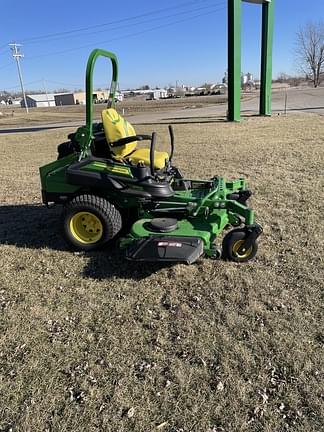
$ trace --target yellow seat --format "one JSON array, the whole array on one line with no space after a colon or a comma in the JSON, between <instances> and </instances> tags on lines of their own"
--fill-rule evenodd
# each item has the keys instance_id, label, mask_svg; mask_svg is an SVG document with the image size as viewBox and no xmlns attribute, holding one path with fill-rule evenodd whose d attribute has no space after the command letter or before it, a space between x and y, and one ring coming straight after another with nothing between
<instances>
[{"instance_id":1,"label":"yellow seat","mask_svg":"<svg viewBox=\"0 0 324 432\"><path fill-rule=\"evenodd\" d=\"M136 165L140 162L141 162L148 166L150 165L150 149L146 148L142 148L135 150L128 158L129 161ZM155 151L154 154L154 168L156 169L160 169L164 168L169 157L168 153L166 152Z\"/></svg>"},{"instance_id":2,"label":"yellow seat","mask_svg":"<svg viewBox=\"0 0 324 432\"><path fill-rule=\"evenodd\" d=\"M134 127L128 122L113 108L102 110L102 121L105 133L106 139L110 148L111 153L116 160L125 160L134 164L143 163L148 166L150 165L150 148L144 148L136 149L138 141L134 141L130 143L119 146L113 146L112 144L122 138L136 135ZM167 152L154 151L154 169L163 169L166 165L166 161L170 158Z\"/></svg>"}]
</instances>

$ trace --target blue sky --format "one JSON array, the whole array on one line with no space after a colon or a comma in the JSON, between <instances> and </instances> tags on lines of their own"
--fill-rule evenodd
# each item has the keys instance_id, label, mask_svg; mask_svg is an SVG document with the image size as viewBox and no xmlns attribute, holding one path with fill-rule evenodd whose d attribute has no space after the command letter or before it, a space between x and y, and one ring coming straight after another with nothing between
<instances>
[{"instance_id":1,"label":"blue sky","mask_svg":"<svg viewBox=\"0 0 324 432\"><path fill-rule=\"evenodd\" d=\"M23 44L22 51L26 57L21 61L26 89L43 89L43 79L48 90L65 87L71 89L83 87L86 60L92 48L99 47L115 52L118 56L120 69L119 80L121 88L130 88L146 84L162 86L175 83L192 85L220 81L226 69L227 58L227 0L158 0L154 2L148 0L104 1L66 0L46 1L35 0L23 1L1 0L0 54L0 90L20 90L16 68L7 44L14 41ZM274 76L281 72L294 73L297 68L294 63L294 44L296 32L300 26L311 20L324 19L324 1L276 0L274 51ZM243 14L242 50L242 70L259 77L261 13L261 7L245 2L242 6ZM99 63L94 83L104 88L110 78L104 63Z\"/></svg>"}]
</instances>

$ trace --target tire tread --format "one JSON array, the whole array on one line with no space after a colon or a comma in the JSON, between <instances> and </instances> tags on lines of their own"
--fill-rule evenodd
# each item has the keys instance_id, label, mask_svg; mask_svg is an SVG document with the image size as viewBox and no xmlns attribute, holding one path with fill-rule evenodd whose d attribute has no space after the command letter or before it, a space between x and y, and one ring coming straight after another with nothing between
<instances>
[{"instance_id":1,"label":"tire tread","mask_svg":"<svg viewBox=\"0 0 324 432\"><path fill-rule=\"evenodd\" d=\"M88 194L83 194L75 197L68 203L65 206L63 210L63 223L65 236L69 244L74 248L92 250L101 246L116 236L122 227L122 220L121 215L114 205L104 198L96 195ZM98 245L91 244L84 247L79 246L67 235L66 228L66 220L70 213L79 210L85 210L88 208L90 212L91 209L96 210L108 226L108 232L103 239L99 241Z\"/></svg>"}]
</instances>

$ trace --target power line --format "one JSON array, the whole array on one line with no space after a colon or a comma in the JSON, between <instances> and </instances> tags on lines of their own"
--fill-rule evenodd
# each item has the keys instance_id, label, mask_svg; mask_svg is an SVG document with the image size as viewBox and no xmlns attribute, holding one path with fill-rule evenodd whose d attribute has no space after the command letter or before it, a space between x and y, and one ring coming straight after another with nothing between
<instances>
[{"instance_id":1,"label":"power line","mask_svg":"<svg viewBox=\"0 0 324 432\"><path fill-rule=\"evenodd\" d=\"M42 82L42 80L35 80L37 81L33 81L25 83L24 82L24 86L27 86L33 84ZM10 90L15 89L20 87L20 83L19 85L17 85L9 87L6 86L7 91L8 89Z\"/></svg>"},{"instance_id":2,"label":"power line","mask_svg":"<svg viewBox=\"0 0 324 432\"><path fill-rule=\"evenodd\" d=\"M0 66L0 70L5 69L14 65L11 63L9 63L5 65L1 67Z\"/></svg>"},{"instance_id":3,"label":"power line","mask_svg":"<svg viewBox=\"0 0 324 432\"><path fill-rule=\"evenodd\" d=\"M136 22L132 24L132 26L137 25L142 25L147 23L151 23L153 21L157 21L164 20L168 18L172 18L183 15L211 8L213 8L218 5L225 5L224 1L218 4L206 5L198 8L190 9L184 11L163 16L156 17L145 20L140 22ZM50 40L42 40L44 39L37 40L33 40L27 43L28 45L33 44L47 43L59 40L66 39L66 35L59 35L61 36L51 38ZM75 37L79 37L83 36L83 37L97 34L107 32L107 28L103 30L99 30L91 32L76 34L70 34L69 38ZM129 28L130 24L125 24L121 25L115 26L109 29L110 31L114 31L125 28Z\"/></svg>"},{"instance_id":4,"label":"power line","mask_svg":"<svg viewBox=\"0 0 324 432\"><path fill-rule=\"evenodd\" d=\"M44 79L41 79L37 80L28 82L24 82L24 86L26 87L32 84L41 83L42 83L44 87L44 83L56 84L64 86L68 88L76 87L78 88L82 88L84 87L84 83L69 83ZM11 86L10 87L6 86L6 90L12 90L16 89L20 87L20 83L19 85ZM103 84L98 83L95 87L103 87L101 88L107 87L107 83L101 83Z\"/></svg>"},{"instance_id":5,"label":"power line","mask_svg":"<svg viewBox=\"0 0 324 432\"><path fill-rule=\"evenodd\" d=\"M46 78L46 82L54 84L65 85L63 86L74 87L81 87L85 84L84 83L80 84L80 83L77 84L60 82L51 80L47 80Z\"/></svg>"},{"instance_id":6,"label":"power line","mask_svg":"<svg viewBox=\"0 0 324 432\"><path fill-rule=\"evenodd\" d=\"M146 13L128 17L104 23L67 31L54 33L43 35L22 39L24 43L36 40L49 38L57 36L72 34L72 33L85 31L93 29L120 23L129 21L148 16L158 14L162 12L169 11L171 8L169 7L167 8L159 9L151 11ZM176 6L172 7L172 10L182 8L186 6L192 5L196 5L198 3L195 1L189 1ZM200 0L202 2L209 1L211 0ZM224 1L221 2L224 4Z\"/></svg>"},{"instance_id":7,"label":"power line","mask_svg":"<svg viewBox=\"0 0 324 432\"><path fill-rule=\"evenodd\" d=\"M49 53L42 55L33 56L28 58L28 60L64 54L86 48L92 47L96 44L103 44L114 41L132 37L144 34L148 32L154 31L158 29L163 28L174 25L179 23L184 22L204 16L213 14L213 13L221 11L227 8L225 7L222 8L196 15L172 22L153 27L145 30L133 33L127 34L122 36L99 42L95 42L81 46L72 48L66 50Z\"/></svg>"},{"instance_id":8,"label":"power line","mask_svg":"<svg viewBox=\"0 0 324 432\"><path fill-rule=\"evenodd\" d=\"M75 51L94 46L94 44L104 44L109 42L141 35L150 32L163 28L171 26L180 23L199 18L200 17L213 14L226 9L226 5L225 7L214 9L204 13L198 14L178 20L166 23L146 29L138 32L130 33L117 37L107 40L99 42L95 42L81 46L68 49L61 51L49 53L44 54L30 57L26 60L29 60L51 56L59 55ZM202 7L162 17L154 18L159 20L181 15L185 13L191 13L195 11L212 7L210 5ZM150 14L157 13L157 11L139 15L141 16L145 16ZM104 24L88 27L90 28L99 27L105 25L109 25L108 24ZM0 70L4 69L12 65L8 64L1 67ZM20 68L19 60L14 56L17 61L17 67ZM182 4L185 5L192 4L196 2L189 2ZM79 84L69 84L69 86L75 86L79 87ZM68 85L65 83L56 82L57 84ZM169 10L170 8L165 9L160 9L159 11ZM28 85L40 81L36 81L26 84ZM24 56L22 54L18 53L20 57L19 59ZM21 46L18 44L9 44L12 45ZM25 104L27 111L28 109L27 104ZM21 80L21 85L23 88L23 84ZM136 19L134 17L128 19ZM54 83L56 81L48 81ZM128 20L126 18L122 21ZM96 33L102 33L100 31ZM181 7L179 5L177 8ZM222 4L224 4L223 0ZM217 4L219 5L222 3Z\"/></svg>"}]
</instances>

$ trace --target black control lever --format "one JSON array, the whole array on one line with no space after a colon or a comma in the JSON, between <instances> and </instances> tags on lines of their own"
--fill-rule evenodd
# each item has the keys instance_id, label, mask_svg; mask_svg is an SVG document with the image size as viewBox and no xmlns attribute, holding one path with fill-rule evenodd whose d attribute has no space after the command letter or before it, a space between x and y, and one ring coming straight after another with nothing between
<instances>
[{"instance_id":1,"label":"black control lever","mask_svg":"<svg viewBox=\"0 0 324 432\"><path fill-rule=\"evenodd\" d=\"M155 150L156 138L156 134L154 131L152 134L150 150L150 171L152 176L154 177L154 162Z\"/></svg>"},{"instance_id":2,"label":"black control lever","mask_svg":"<svg viewBox=\"0 0 324 432\"><path fill-rule=\"evenodd\" d=\"M170 137L171 147L171 153L169 159L171 163L172 159L174 152L174 134L172 125L169 125L168 128Z\"/></svg>"}]
</instances>

